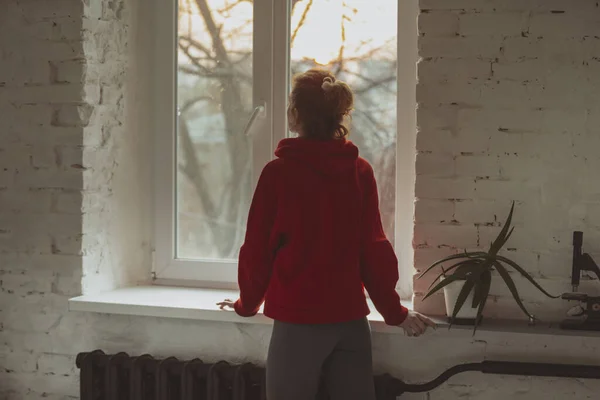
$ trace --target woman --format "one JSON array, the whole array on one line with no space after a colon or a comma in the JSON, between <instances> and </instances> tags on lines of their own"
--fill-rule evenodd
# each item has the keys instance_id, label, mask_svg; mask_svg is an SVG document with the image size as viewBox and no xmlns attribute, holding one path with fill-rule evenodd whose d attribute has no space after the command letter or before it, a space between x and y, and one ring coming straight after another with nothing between
<instances>
[{"instance_id":1,"label":"woman","mask_svg":"<svg viewBox=\"0 0 600 400\"><path fill-rule=\"evenodd\" d=\"M418 336L433 324L431 320L402 306L395 288L398 280L397 258L381 224L376 183L371 165L359 156L357 147L347 140L348 130L342 123L353 107L353 95L348 85L335 79L330 73L319 70L311 70L295 77L288 110L289 128L300 137L281 141L275 153L277 158L265 167L258 182L249 214L246 238L239 255L239 275L240 297L235 303L228 300L218 304L221 308L233 307L238 314L245 317L254 316L265 301L264 314L275 320L267 362L267 396L269 400L314 400L322 375L332 400L374 400L370 330L366 317L369 312L364 292L366 288L375 306L389 325L402 327L409 336Z\"/></svg>"}]
</instances>

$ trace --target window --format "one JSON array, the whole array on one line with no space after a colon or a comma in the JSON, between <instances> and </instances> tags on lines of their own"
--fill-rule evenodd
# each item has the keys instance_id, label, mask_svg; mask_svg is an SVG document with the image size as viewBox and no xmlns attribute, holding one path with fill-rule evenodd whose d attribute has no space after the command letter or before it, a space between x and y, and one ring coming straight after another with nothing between
<instances>
[{"instance_id":1,"label":"window","mask_svg":"<svg viewBox=\"0 0 600 400\"><path fill-rule=\"evenodd\" d=\"M401 14L397 0L170 0L158 2L156 69L157 79L156 130L156 248L155 273L157 278L165 281L184 280L211 286L235 286L237 271L236 259L245 234L245 224L254 186L262 168L271 158L277 142L287 136L286 105L292 75L314 67L330 68L337 77L348 82L355 91L355 109L351 122L351 138L374 167L380 190L382 216L386 232L392 242L410 245L410 240L398 224L407 220L399 214L412 213L412 197L407 208L397 196L399 185L403 185L397 161L400 139L397 118L400 103L397 74L399 70L397 34ZM408 76L414 81L415 72L409 69Z\"/></svg>"}]
</instances>

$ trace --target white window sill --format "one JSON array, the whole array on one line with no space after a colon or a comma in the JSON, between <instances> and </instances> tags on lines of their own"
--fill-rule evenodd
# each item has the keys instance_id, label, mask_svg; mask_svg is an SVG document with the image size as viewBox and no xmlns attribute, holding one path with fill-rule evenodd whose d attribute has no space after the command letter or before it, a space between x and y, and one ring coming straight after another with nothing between
<instances>
[{"instance_id":1,"label":"white window sill","mask_svg":"<svg viewBox=\"0 0 600 400\"><path fill-rule=\"evenodd\" d=\"M207 289L148 285L123 288L99 294L76 297L69 300L69 310L72 311L170 318L237 323L266 324L272 324L272 320L261 314L251 318L244 318L239 316L232 311L221 311L215 304L228 298L234 300L238 297L239 292L231 290ZM525 321L486 320L478 329L479 334L498 332L502 333L529 334L563 336L597 337L599 332L587 331L571 331L559 329L556 324L540 323L535 326L529 326ZM369 304L372 311L368 318L374 332L384 333L403 334L403 330L385 324L381 315L375 311L373 305ZM454 326L450 334L455 335L472 335L472 326ZM440 328L449 326L442 317L433 317ZM405 306L412 308L411 304L404 302ZM442 334L449 335L448 331L444 329Z\"/></svg>"},{"instance_id":2,"label":"white window sill","mask_svg":"<svg viewBox=\"0 0 600 400\"><path fill-rule=\"evenodd\" d=\"M234 311L222 311L215 304L226 299L236 300L240 292L232 290L193 288L151 285L122 288L99 294L79 296L69 300L69 310L73 311L142 316L239 323L262 324L272 324L272 320L264 316L261 311L257 316L249 318L240 317ZM400 329L386 325L369 300L369 305L372 311L368 318L374 331L392 333L403 333ZM412 304L408 304L404 301L405 306L412 309ZM439 324L445 324L440 319Z\"/></svg>"}]
</instances>

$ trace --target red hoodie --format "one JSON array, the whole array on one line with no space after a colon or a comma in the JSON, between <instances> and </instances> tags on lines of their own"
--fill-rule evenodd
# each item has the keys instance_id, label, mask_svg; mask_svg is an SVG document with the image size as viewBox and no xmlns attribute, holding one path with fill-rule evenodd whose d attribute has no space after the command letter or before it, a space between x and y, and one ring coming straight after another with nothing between
<instances>
[{"instance_id":1,"label":"red hoodie","mask_svg":"<svg viewBox=\"0 0 600 400\"><path fill-rule=\"evenodd\" d=\"M364 291L366 287L375 306L389 325L397 325L403 322L409 312L401 304L395 287L399 277L395 253L383 230L380 218L377 189L373 171L367 161L359 157L357 147L348 140L315 141L306 138L283 139L275 153L278 158L268 164L263 170L256 189L249 214L246 237L239 256L239 274L240 298L235 304L235 311L242 316L254 316L265 301L264 315L283 322L306 324L335 323L359 319L369 314Z\"/></svg>"}]
</instances>

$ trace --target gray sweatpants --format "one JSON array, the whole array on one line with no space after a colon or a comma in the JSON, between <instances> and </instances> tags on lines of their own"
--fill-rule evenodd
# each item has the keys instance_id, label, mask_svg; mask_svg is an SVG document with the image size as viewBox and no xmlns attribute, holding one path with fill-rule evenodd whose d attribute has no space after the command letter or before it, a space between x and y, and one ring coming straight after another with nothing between
<instances>
[{"instance_id":1,"label":"gray sweatpants","mask_svg":"<svg viewBox=\"0 0 600 400\"><path fill-rule=\"evenodd\" d=\"M323 377L331 400L375 400L372 365L371 335L368 320L364 319L342 323L317 325L299 324L292 324L275 321L267 361L267 400L315 400L319 385L320 378Z\"/></svg>"}]
</instances>

